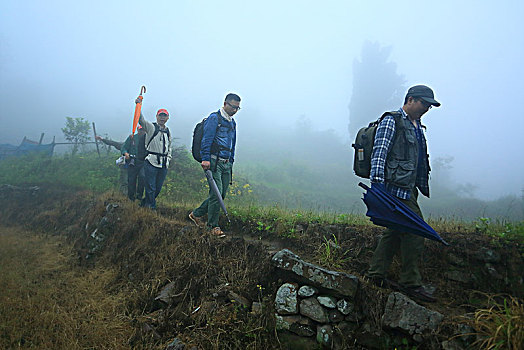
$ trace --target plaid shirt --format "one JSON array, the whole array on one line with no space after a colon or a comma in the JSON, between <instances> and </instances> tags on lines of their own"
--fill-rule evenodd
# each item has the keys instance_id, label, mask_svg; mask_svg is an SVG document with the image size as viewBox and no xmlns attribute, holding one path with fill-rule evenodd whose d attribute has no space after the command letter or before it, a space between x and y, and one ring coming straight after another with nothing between
<instances>
[{"instance_id":1,"label":"plaid shirt","mask_svg":"<svg viewBox=\"0 0 524 350\"><path fill-rule=\"evenodd\" d=\"M394 119L391 115L387 115L377 127L372 155L371 164L370 180L372 182L385 183L385 168L387 156L394 140L395 132L395 123ZM400 188L391 184L386 184L386 187L390 193L401 199L409 199L411 190ZM428 177L422 172L417 170L416 187L420 188L422 193L429 193ZM414 126L417 136L424 134L419 121L416 127ZM407 119L407 115L401 107L398 111L402 113L403 118ZM417 138L419 145L419 154L421 151L420 140L418 136ZM420 169L420 165L417 169Z\"/></svg>"}]
</instances>

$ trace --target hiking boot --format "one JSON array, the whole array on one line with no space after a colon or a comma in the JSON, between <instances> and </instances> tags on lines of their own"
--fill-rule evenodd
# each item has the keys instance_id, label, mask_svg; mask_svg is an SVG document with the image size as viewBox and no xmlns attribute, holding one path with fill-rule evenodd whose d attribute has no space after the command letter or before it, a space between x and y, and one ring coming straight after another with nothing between
<instances>
[{"instance_id":1,"label":"hiking boot","mask_svg":"<svg viewBox=\"0 0 524 350\"><path fill-rule=\"evenodd\" d=\"M403 287L402 290L403 291L410 296L421 301L430 302L435 302L438 300L423 286L420 286L416 287Z\"/></svg>"},{"instance_id":2,"label":"hiking boot","mask_svg":"<svg viewBox=\"0 0 524 350\"><path fill-rule=\"evenodd\" d=\"M189 215L189 219L194 222L195 225L201 228L203 228L205 225L202 219L201 218L194 215L192 211Z\"/></svg>"},{"instance_id":3,"label":"hiking boot","mask_svg":"<svg viewBox=\"0 0 524 350\"><path fill-rule=\"evenodd\" d=\"M226 236L226 234L219 228L221 227L215 227L210 230L210 234L214 236L219 237L221 238Z\"/></svg>"},{"instance_id":4,"label":"hiking boot","mask_svg":"<svg viewBox=\"0 0 524 350\"><path fill-rule=\"evenodd\" d=\"M401 290L400 285L396 282L392 280L385 278L377 276L368 276L369 280L375 285L380 288L388 288L394 290Z\"/></svg>"}]
</instances>

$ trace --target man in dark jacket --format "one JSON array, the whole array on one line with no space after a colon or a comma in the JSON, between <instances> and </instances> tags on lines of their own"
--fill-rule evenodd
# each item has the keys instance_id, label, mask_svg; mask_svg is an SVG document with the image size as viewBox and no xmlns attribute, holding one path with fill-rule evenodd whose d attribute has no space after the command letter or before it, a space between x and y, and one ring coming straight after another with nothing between
<instances>
[{"instance_id":1,"label":"man in dark jacket","mask_svg":"<svg viewBox=\"0 0 524 350\"><path fill-rule=\"evenodd\" d=\"M429 87L422 85L417 85L410 88L406 95L403 107L398 110L397 118L392 115L386 116L377 127L372 155L370 178L372 185L384 184L387 190L401 201L422 218L422 214L417 202L418 191L429 198L429 160L426 141L420 121L421 117L433 106L439 107L440 103L435 100L433 91ZM382 236L376 249L367 274L373 281L381 286L389 286L395 288L399 288L408 294L422 300L431 302L436 300L428 290L421 284L421 276L418 265L424 246L424 238L410 233L387 229ZM394 256L399 249L402 265L399 284L385 278Z\"/></svg>"},{"instance_id":2,"label":"man in dark jacket","mask_svg":"<svg viewBox=\"0 0 524 350\"><path fill-rule=\"evenodd\" d=\"M204 123L204 131L201 146L201 154L202 160L201 165L204 170L211 170L215 181L223 199L226 196L232 175L232 167L234 162L236 141L236 123L233 117L240 108L240 103L241 99L238 95L230 93L226 97L222 108L216 112L211 113ZM226 235L220 228L218 223L219 221L220 207L219 200L215 193L210 189L208 198L196 209L189 214L189 218L199 227L204 227L204 221L202 217L206 214L208 215L207 226L210 230L211 234L222 237Z\"/></svg>"},{"instance_id":3,"label":"man in dark jacket","mask_svg":"<svg viewBox=\"0 0 524 350\"><path fill-rule=\"evenodd\" d=\"M121 153L124 157L127 165L128 181L127 180L128 188L128 198L133 202L136 198L141 202L144 192L145 181L144 168L144 160L146 155L145 144L145 131L139 124L135 135L130 135L126 140L121 149Z\"/></svg>"},{"instance_id":4,"label":"man in dark jacket","mask_svg":"<svg viewBox=\"0 0 524 350\"><path fill-rule=\"evenodd\" d=\"M124 195L127 194L128 190L128 180L127 182L128 177L127 168L122 164L120 165L118 165L119 169L119 186L120 192L124 194ZM108 150L108 154L111 147L115 147L119 152L122 147L123 143L124 142L115 141L110 139L102 138L103 137L96 135L96 140L100 141L109 146Z\"/></svg>"}]
</instances>

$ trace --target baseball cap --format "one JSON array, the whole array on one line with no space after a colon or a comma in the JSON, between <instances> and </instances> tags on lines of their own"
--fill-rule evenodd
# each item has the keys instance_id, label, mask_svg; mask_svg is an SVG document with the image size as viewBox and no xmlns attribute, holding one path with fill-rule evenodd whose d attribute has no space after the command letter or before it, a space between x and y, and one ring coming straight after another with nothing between
<instances>
[{"instance_id":1,"label":"baseball cap","mask_svg":"<svg viewBox=\"0 0 524 350\"><path fill-rule=\"evenodd\" d=\"M434 106L439 107L441 104L437 101L434 98L434 94L432 89L427 86L423 85L415 85L410 88L407 93L406 97L418 97Z\"/></svg>"},{"instance_id":2,"label":"baseball cap","mask_svg":"<svg viewBox=\"0 0 524 350\"><path fill-rule=\"evenodd\" d=\"M169 114L167 110L165 109L159 109L156 114L157 117L160 114L167 114L165 115L169 116Z\"/></svg>"}]
</instances>

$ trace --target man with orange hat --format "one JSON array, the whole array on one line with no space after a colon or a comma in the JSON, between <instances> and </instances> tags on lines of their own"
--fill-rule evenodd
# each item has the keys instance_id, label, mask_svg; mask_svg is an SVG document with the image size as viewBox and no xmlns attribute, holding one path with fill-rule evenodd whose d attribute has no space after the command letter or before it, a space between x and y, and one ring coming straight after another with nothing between
<instances>
[{"instance_id":1,"label":"man with orange hat","mask_svg":"<svg viewBox=\"0 0 524 350\"><path fill-rule=\"evenodd\" d=\"M160 192L167 173L172 156L171 149L171 138L169 129L166 125L170 115L166 109L159 109L156 114L156 123L148 122L141 113L139 123L144 129L146 134L145 139L145 145L146 155L144 163L145 185L145 197L141 205L152 209L156 209L156 198Z\"/></svg>"}]
</instances>

